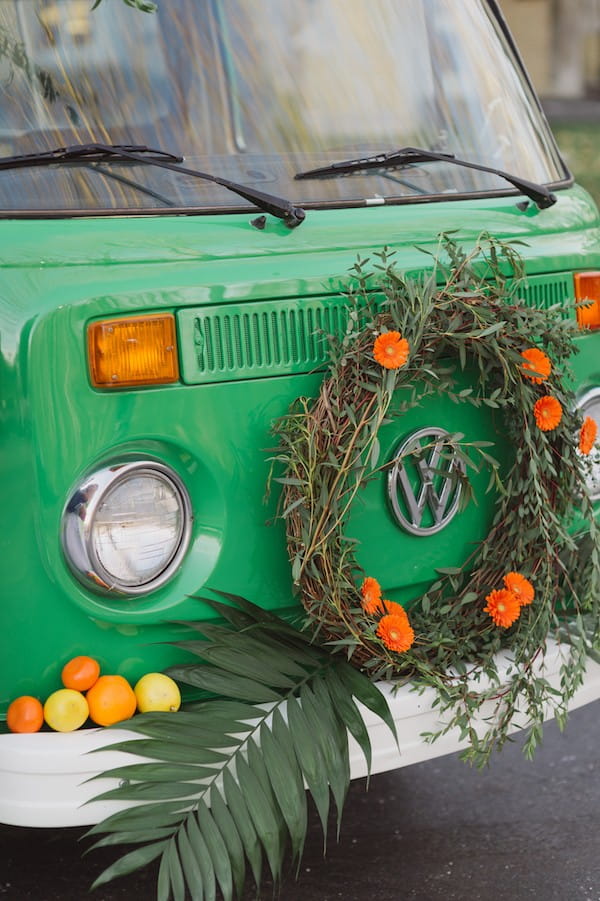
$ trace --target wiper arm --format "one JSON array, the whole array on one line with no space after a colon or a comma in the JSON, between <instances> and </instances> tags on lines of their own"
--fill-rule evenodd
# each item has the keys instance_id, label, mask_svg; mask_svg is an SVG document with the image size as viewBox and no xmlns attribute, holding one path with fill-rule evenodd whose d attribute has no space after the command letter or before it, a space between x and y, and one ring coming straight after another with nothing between
<instances>
[{"instance_id":1,"label":"wiper arm","mask_svg":"<svg viewBox=\"0 0 600 901\"><path fill-rule=\"evenodd\" d=\"M281 219L290 229L298 226L304 219L306 214L302 208L294 206L290 201L214 175L178 165L182 161L183 157L141 145L107 145L99 143L91 143L58 148L50 151L0 158L0 170L24 167L48 165L63 162L119 161L130 160L147 165L156 166L216 183L249 201L260 209Z\"/></svg>"},{"instance_id":2,"label":"wiper arm","mask_svg":"<svg viewBox=\"0 0 600 901\"><path fill-rule=\"evenodd\" d=\"M383 169L412 164L434 161L438 161L493 174L505 179L537 204L540 209L548 208L556 202L556 196L543 185L531 182L501 170L456 158L453 154L439 153L418 148L406 147L394 151L336 163L295 174L295 179L303 179L323 177L334 177L370 169Z\"/></svg>"}]
</instances>

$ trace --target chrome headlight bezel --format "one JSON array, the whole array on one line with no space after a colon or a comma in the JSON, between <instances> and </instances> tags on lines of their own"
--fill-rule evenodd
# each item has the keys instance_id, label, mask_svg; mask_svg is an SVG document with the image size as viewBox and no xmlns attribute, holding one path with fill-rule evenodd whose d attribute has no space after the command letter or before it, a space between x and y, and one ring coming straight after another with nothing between
<instances>
[{"instance_id":1,"label":"chrome headlight bezel","mask_svg":"<svg viewBox=\"0 0 600 901\"><path fill-rule=\"evenodd\" d=\"M158 589L171 579L180 565L189 545L192 525L192 508L189 495L182 481L172 468L153 460L141 459L112 464L95 471L76 485L63 511L61 536L64 555L74 575L87 587L99 593L134 597L144 596ZM94 545L94 530L97 516L103 502L119 485L139 476L148 476L166 485L176 498L181 514L181 526L172 550L159 572L151 578L138 584L125 583L106 570L96 552Z\"/></svg>"},{"instance_id":2,"label":"chrome headlight bezel","mask_svg":"<svg viewBox=\"0 0 600 901\"><path fill-rule=\"evenodd\" d=\"M586 481L590 497L593 502L600 502L600 448L597 442L590 454L581 458L586 471ZM577 399L576 410L582 419L589 415L594 419L600 428L600 387L596 387L587 391Z\"/></svg>"}]
</instances>

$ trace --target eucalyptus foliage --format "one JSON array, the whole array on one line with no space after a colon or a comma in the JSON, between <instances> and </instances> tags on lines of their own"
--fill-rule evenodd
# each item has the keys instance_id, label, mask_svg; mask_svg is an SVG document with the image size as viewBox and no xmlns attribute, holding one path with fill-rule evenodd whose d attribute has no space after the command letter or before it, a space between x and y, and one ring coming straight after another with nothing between
<instances>
[{"instance_id":1,"label":"eucalyptus foliage","mask_svg":"<svg viewBox=\"0 0 600 901\"><path fill-rule=\"evenodd\" d=\"M111 749L123 751L149 760L116 768L95 778L111 777L120 780L119 786L96 797L137 804L106 819L87 834L102 836L92 847L135 844L140 847L123 855L97 878L94 888L160 859L157 892L158 901L183 901L187 891L194 901L215 899L218 889L226 901L240 894L248 865L258 887L261 881L264 858L276 883L279 878L286 853L299 865L307 829L306 785L318 812L325 835L332 796L337 810L338 831L350 778L348 731L357 739L370 769L371 749L368 733L355 699L380 716L395 734L395 726L385 699L369 679L338 657L310 642L309 636L241 598L224 594L231 604L204 599L224 618L226 625L187 622L191 637L177 644L200 661L170 668L169 674L181 683L220 697L187 704L184 711L139 715L121 725L144 736L111 745Z\"/></svg>"},{"instance_id":2,"label":"eucalyptus foliage","mask_svg":"<svg viewBox=\"0 0 600 901\"><path fill-rule=\"evenodd\" d=\"M505 740L519 712L530 728L525 753L533 752L549 707L562 721L570 698L582 679L588 652L599 644L600 561L597 530L576 442L580 424L569 382L569 361L576 352L574 310L531 308L519 299L524 267L514 245L485 237L468 253L446 234L430 272L419 279L405 278L385 250L374 261L358 259L352 271L347 334L331 338L331 368L316 399L300 398L275 429L280 444L273 463L284 487L281 514L285 519L294 580L314 630L375 679L413 680L417 687L433 686L448 729L456 727L471 740L466 756L481 765ZM494 441L466 445L460 433L448 438L448 453L464 461L466 490L469 470L490 468L490 490L497 492L496 511L489 535L459 569L439 569L431 587L407 611L417 639L403 654L390 649L376 632L377 620L365 612L359 587L364 576L356 560L356 543L345 527L363 485L395 461L381 464L378 434L381 426L434 395L446 395L457 404L499 410L501 441L508 443L514 459L505 476L487 446ZM510 570L523 574L535 585L535 600L509 629L499 628L484 610L487 596ZM571 642L565 647L561 689L553 689L533 664L542 660L548 636L560 635L567 617ZM374 340L385 331L397 331L409 342L410 356L403 368L385 369L374 360ZM522 351L533 347L541 348L552 362L552 373L542 385L524 375ZM561 403L563 414L558 427L544 432L534 422L535 400L549 393ZM494 707L482 735L475 727L477 716L486 700ZM509 675L501 678L495 661L502 648L510 649ZM465 373L472 387L463 389Z\"/></svg>"}]
</instances>

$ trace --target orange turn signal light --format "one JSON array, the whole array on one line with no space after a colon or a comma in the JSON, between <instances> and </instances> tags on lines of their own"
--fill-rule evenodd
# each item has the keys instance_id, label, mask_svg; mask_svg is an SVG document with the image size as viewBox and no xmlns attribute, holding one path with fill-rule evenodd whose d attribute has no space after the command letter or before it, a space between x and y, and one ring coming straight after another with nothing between
<instances>
[{"instance_id":1,"label":"orange turn signal light","mask_svg":"<svg viewBox=\"0 0 600 901\"><path fill-rule=\"evenodd\" d=\"M575 294L576 300L581 301L588 300L593 302L584 306L578 306L576 311L577 319L580 328L595 329L600 328L600 271L592 271L588 272L574 273Z\"/></svg>"},{"instance_id":2,"label":"orange turn signal light","mask_svg":"<svg viewBox=\"0 0 600 901\"><path fill-rule=\"evenodd\" d=\"M179 380L179 372L175 325L175 317L171 314L155 314L97 321L88 326L88 357L91 381L94 386L103 388L165 384Z\"/></svg>"}]
</instances>

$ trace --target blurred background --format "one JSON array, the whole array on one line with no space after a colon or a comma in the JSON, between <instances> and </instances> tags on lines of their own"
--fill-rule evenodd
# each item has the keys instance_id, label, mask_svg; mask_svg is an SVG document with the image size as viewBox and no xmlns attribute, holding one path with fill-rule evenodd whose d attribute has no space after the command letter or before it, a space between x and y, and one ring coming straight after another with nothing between
<instances>
[{"instance_id":1,"label":"blurred background","mask_svg":"<svg viewBox=\"0 0 600 901\"><path fill-rule=\"evenodd\" d=\"M591 192L600 204L600 0L501 0L501 7L507 20L567 163L579 182Z\"/></svg>"}]
</instances>

